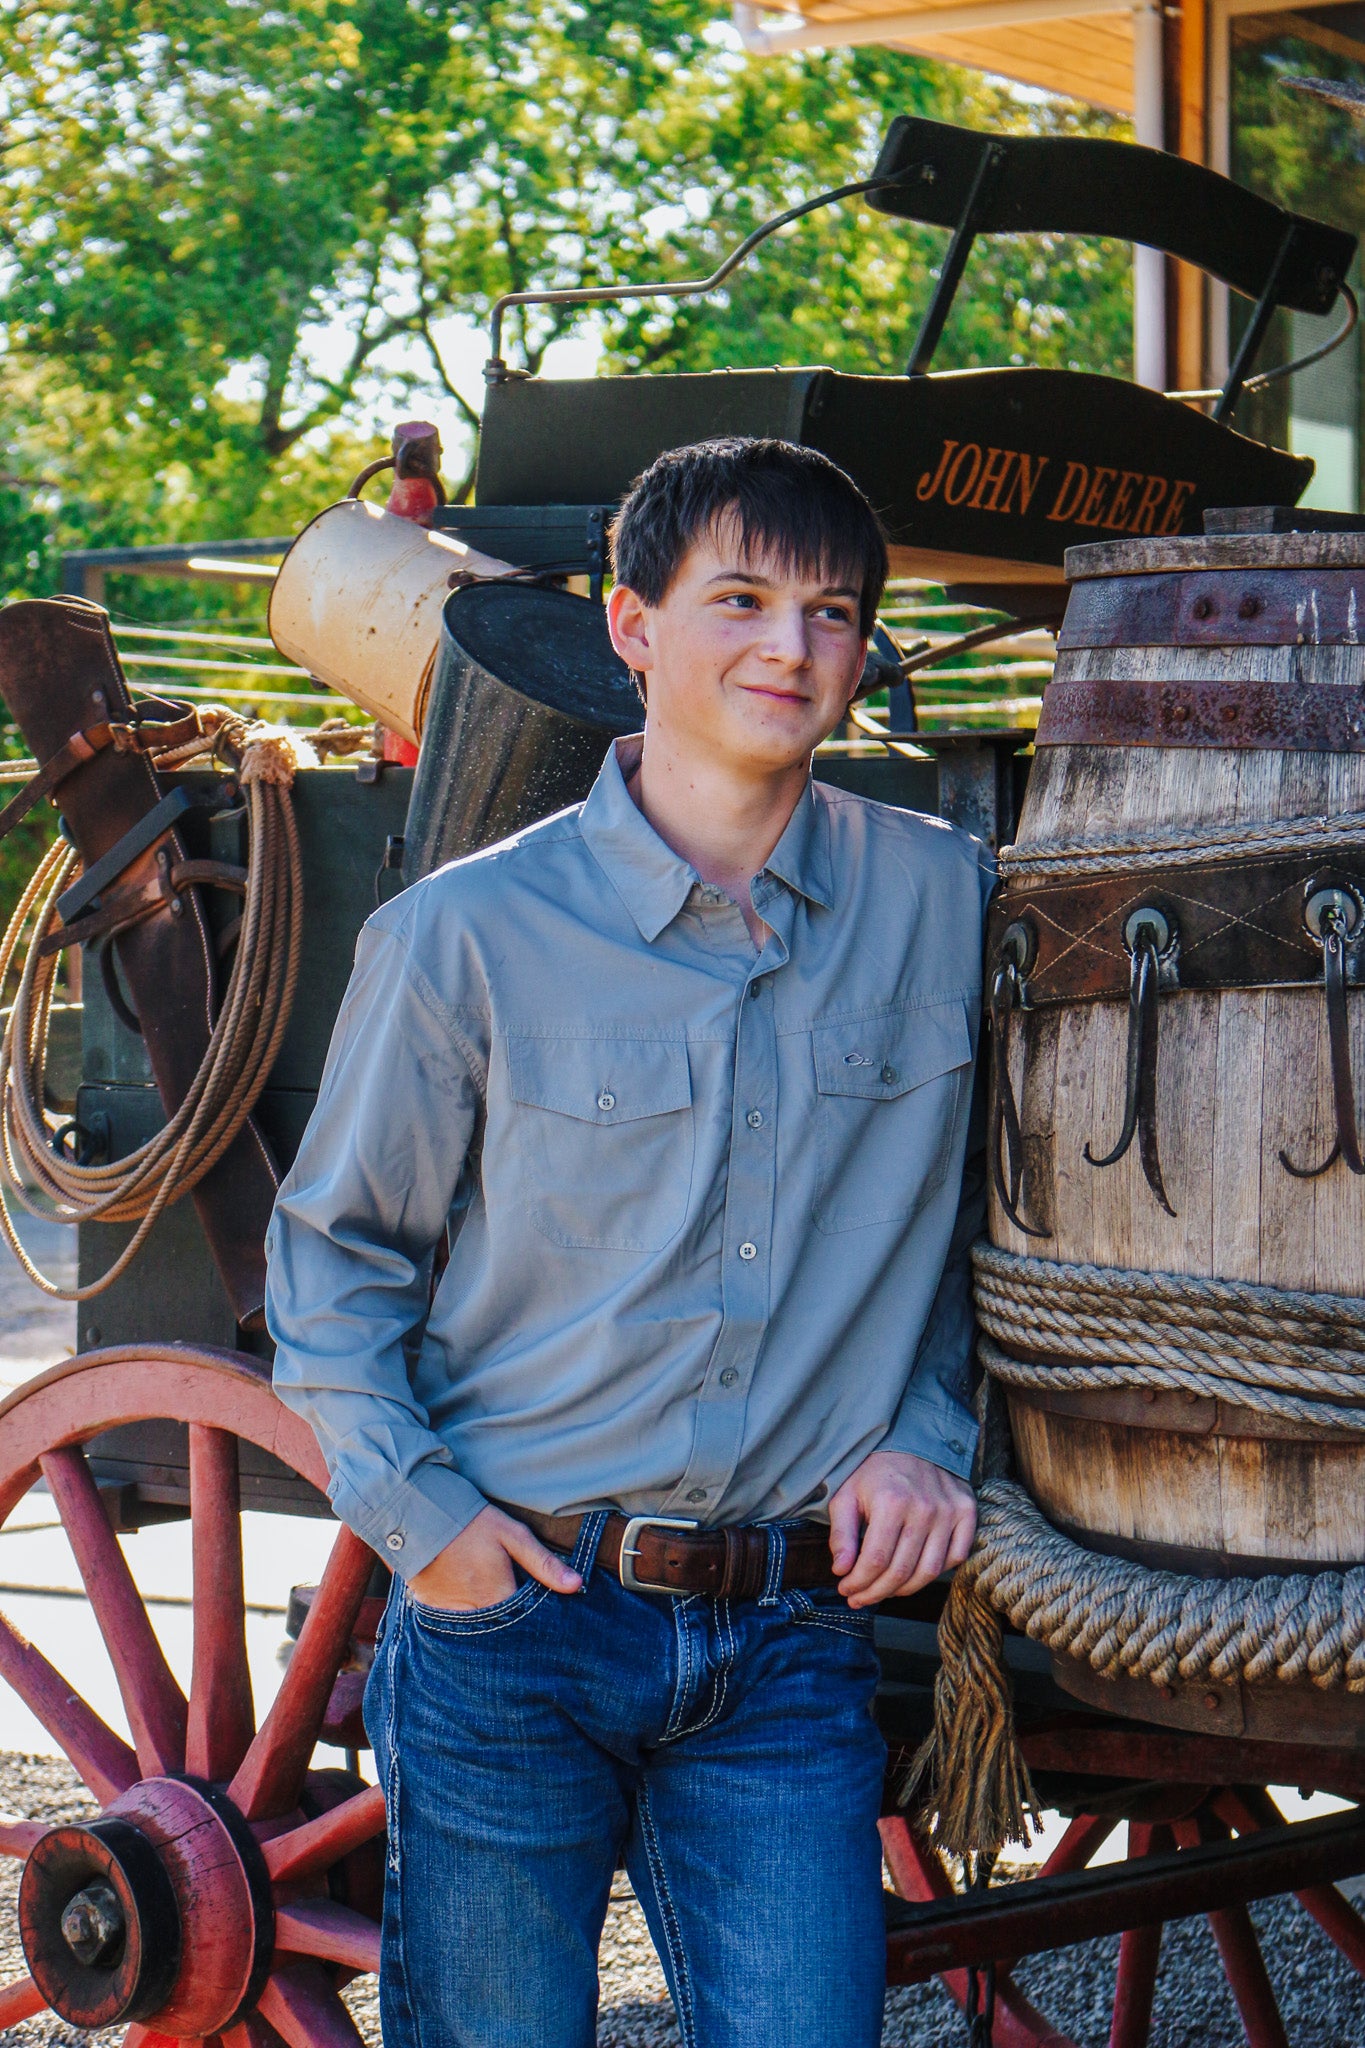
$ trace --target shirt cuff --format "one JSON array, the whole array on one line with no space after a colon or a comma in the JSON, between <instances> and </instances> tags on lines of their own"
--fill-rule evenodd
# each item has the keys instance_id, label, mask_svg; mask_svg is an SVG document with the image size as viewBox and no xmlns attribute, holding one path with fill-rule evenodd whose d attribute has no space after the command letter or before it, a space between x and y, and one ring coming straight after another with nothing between
<instances>
[{"instance_id":1,"label":"shirt cuff","mask_svg":"<svg viewBox=\"0 0 1365 2048\"><path fill-rule=\"evenodd\" d=\"M336 1514L405 1580L410 1580L435 1559L489 1503L475 1486L448 1466L434 1460L418 1465L411 1478L401 1483L378 1510L338 1476L328 1491Z\"/></svg>"},{"instance_id":2,"label":"shirt cuff","mask_svg":"<svg viewBox=\"0 0 1365 2048\"><path fill-rule=\"evenodd\" d=\"M897 1451L914 1455L969 1481L979 1429L971 1413L954 1402L933 1402L908 1391L902 1401L893 1424L876 1448L881 1451Z\"/></svg>"}]
</instances>

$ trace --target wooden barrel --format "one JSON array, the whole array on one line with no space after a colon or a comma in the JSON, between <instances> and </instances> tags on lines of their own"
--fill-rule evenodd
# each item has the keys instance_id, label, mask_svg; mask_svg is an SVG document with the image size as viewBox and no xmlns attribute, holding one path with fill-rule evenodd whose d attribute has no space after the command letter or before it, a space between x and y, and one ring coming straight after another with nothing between
<instances>
[{"instance_id":1,"label":"wooden barrel","mask_svg":"<svg viewBox=\"0 0 1365 2048\"><path fill-rule=\"evenodd\" d=\"M1023 904L1029 931L1014 946L1035 949L1015 987L1040 998L1008 1017L1006 1070L1018 1110L1013 1222L1006 1169L991 1200L992 1243L1030 1261L1228 1280L1328 1296L1365 1296L1365 1178L1341 1158L1309 1179L1334 1145L1336 1112L1322 942L1304 923L1312 888L1363 892L1355 940L1365 940L1365 828L1352 848L1336 822L1365 808L1365 533L1235 534L1081 547L1067 556L1071 594L1014 851L992 925L994 947ZM1006 1387L1020 1478L1051 1520L1092 1547L1203 1575L1281 1572L1365 1563L1365 1424L1330 1431L1205 1392L1130 1383L1068 1392L1031 1384ZM1129 1093L1134 967L1125 929L1142 906L1164 906L1178 932L1142 1015L1160 1021L1150 1107L1156 1184L1140 1137L1111 1165ZM1365 1102L1365 995L1349 993L1362 964L1343 940L1351 1069ZM1125 871L1124 846L1171 848L1148 867ZM1061 1675L1073 1689L1098 1684L1077 1668Z\"/></svg>"}]
</instances>

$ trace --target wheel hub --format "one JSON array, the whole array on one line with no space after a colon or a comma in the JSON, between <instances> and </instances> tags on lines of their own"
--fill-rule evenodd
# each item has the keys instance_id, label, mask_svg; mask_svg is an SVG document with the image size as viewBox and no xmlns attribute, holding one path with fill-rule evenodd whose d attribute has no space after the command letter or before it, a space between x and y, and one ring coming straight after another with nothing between
<instances>
[{"instance_id":1,"label":"wheel hub","mask_svg":"<svg viewBox=\"0 0 1365 2048\"><path fill-rule=\"evenodd\" d=\"M196 2037L223 2031L254 2004L268 1971L274 1932L268 1873L251 1831L219 1790L201 1782L161 1777L138 1782L99 1819L53 1828L35 1844L24 1868L19 1897L20 1932L30 1972L48 2004L68 2023L84 2029L152 2019L161 2034Z\"/></svg>"}]
</instances>

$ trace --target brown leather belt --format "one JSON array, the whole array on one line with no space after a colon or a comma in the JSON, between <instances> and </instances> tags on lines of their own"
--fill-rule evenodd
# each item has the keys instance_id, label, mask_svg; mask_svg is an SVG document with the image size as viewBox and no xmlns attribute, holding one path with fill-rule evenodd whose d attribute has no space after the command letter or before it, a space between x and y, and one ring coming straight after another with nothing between
<instances>
[{"instance_id":1,"label":"brown leather belt","mask_svg":"<svg viewBox=\"0 0 1365 2048\"><path fill-rule=\"evenodd\" d=\"M607 1521L596 1557L631 1590L673 1593L699 1593L739 1599L756 1598L764 1591L768 1572L768 1531L762 1524L706 1529L657 1517L628 1517L613 1512ZM827 1527L802 1522L784 1530L785 1552L779 1589L808 1590L835 1585ZM585 1516L553 1516L510 1505L506 1511L526 1524L550 1548L569 1555L575 1550Z\"/></svg>"}]
</instances>

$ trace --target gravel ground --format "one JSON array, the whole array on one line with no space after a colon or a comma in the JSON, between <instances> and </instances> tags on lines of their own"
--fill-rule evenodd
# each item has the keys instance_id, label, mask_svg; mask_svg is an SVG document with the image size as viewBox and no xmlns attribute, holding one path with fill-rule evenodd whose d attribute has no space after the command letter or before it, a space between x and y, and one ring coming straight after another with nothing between
<instances>
[{"instance_id":1,"label":"gravel ground","mask_svg":"<svg viewBox=\"0 0 1365 2048\"><path fill-rule=\"evenodd\" d=\"M1365 2041L1365 1984L1293 1902L1277 1902L1252 1909L1292 2048L1360 2048ZM602 2002L597 2048L679 2048L679 2037L643 1916L622 1879L611 1902L602 1951ZM1244 2039L1204 1921L1175 1925L1167 1930L1150 2048L1239 2048ZM1117 1941L1102 1941L1032 1960L1016 1973L1023 1989L1080 2048L1105 2048ZM44 1757L0 1756L0 1810L56 1821L90 1809L66 1763ZM936 1982L889 1994L882 2048L963 2048L965 2029L957 2008ZM0 2034L4 2048L116 2048L122 2030L83 2036L49 2013ZM17 1867L0 1870L0 1983L24 1971L13 1914ZM360 1980L346 1995L369 2048L380 2048L374 1980Z\"/></svg>"}]
</instances>

